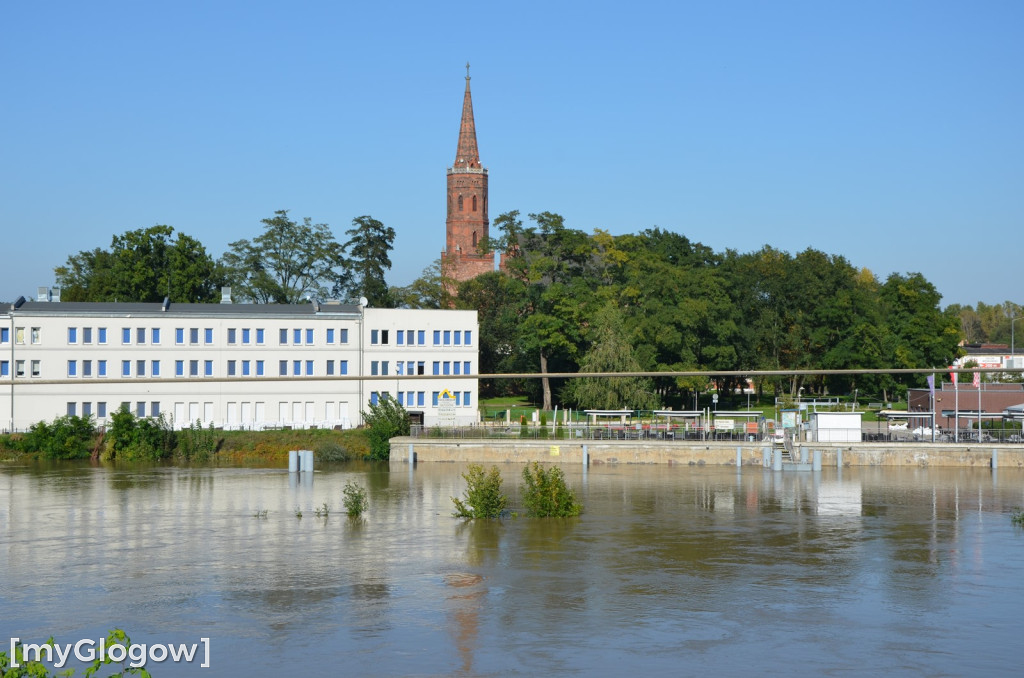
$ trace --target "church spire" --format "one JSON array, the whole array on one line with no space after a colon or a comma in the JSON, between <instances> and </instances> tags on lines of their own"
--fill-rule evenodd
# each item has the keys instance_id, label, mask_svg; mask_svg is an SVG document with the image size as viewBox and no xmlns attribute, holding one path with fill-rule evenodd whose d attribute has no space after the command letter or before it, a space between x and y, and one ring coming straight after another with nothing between
<instances>
[{"instance_id":1,"label":"church spire","mask_svg":"<svg viewBox=\"0 0 1024 678\"><path fill-rule=\"evenodd\" d=\"M454 167L459 168L480 168L480 163L475 128L470 87L469 62L466 66L467 73L462 115L456 156Z\"/></svg>"}]
</instances>

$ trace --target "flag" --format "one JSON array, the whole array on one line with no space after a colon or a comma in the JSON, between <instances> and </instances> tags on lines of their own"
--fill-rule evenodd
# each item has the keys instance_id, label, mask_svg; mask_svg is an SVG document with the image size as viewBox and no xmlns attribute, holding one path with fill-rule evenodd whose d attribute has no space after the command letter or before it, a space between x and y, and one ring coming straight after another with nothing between
<instances>
[{"instance_id":1,"label":"flag","mask_svg":"<svg viewBox=\"0 0 1024 678\"><path fill-rule=\"evenodd\" d=\"M934 402L935 394L935 374L931 374L927 376L927 381L929 388L931 398Z\"/></svg>"},{"instance_id":2,"label":"flag","mask_svg":"<svg viewBox=\"0 0 1024 678\"><path fill-rule=\"evenodd\" d=\"M955 369L954 367L950 367L951 372L950 370L951 381L953 385L957 385L957 373L953 370Z\"/></svg>"},{"instance_id":3,"label":"flag","mask_svg":"<svg viewBox=\"0 0 1024 678\"><path fill-rule=\"evenodd\" d=\"M980 389L980 372L974 372L972 386Z\"/></svg>"}]
</instances>

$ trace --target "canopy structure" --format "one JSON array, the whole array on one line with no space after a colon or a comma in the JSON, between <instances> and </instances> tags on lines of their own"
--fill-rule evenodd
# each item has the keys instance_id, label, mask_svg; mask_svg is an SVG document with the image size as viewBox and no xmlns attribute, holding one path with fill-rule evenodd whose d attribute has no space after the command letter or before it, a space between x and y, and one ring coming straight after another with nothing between
<instances>
[{"instance_id":1,"label":"canopy structure","mask_svg":"<svg viewBox=\"0 0 1024 678\"><path fill-rule=\"evenodd\" d=\"M1020 419L1024 419L1024 403L1021 404L1010 406L1005 409L1002 414L1003 418L1015 420Z\"/></svg>"},{"instance_id":2,"label":"canopy structure","mask_svg":"<svg viewBox=\"0 0 1024 678\"><path fill-rule=\"evenodd\" d=\"M620 424L624 425L628 424L634 410L584 410L587 415L590 423L595 424L599 423L599 419L613 419L618 418Z\"/></svg>"}]
</instances>

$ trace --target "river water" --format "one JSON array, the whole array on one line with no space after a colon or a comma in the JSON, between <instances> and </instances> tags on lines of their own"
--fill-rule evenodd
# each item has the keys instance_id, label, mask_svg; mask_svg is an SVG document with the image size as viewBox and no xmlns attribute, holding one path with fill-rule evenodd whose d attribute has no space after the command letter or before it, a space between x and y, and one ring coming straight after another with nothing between
<instances>
[{"instance_id":1,"label":"river water","mask_svg":"<svg viewBox=\"0 0 1024 678\"><path fill-rule=\"evenodd\" d=\"M451 517L451 496L462 496L464 467L452 464L390 466L338 465L299 479L281 469L0 465L0 649L9 650L9 636L27 641L97 639L116 626L143 644L194 643L209 637L210 666L149 662L147 669L160 676L387 675L751 675L1020 676L1024 663L1024 532L1009 519L1014 508L1024 505L1024 472L1017 470L855 468L808 473L764 471L760 468L637 466L566 467L566 477L585 503L585 513L577 519L527 519L467 522ZM342 511L342 489L348 480L367 487L371 505L364 520L349 520ZM513 505L517 505L518 464L501 467ZM333 510L326 519L313 513L324 502Z\"/></svg>"}]
</instances>

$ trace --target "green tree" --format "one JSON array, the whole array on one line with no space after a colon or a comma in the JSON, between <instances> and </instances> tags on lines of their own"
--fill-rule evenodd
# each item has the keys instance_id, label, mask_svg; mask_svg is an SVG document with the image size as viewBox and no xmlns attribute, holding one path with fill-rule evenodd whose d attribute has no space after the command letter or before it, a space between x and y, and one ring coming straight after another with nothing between
<instances>
[{"instance_id":1,"label":"green tree","mask_svg":"<svg viewBox=\"0 0 1024 678\"><path fill-rule=\"evenodd\" d=\"M388 397L381 397L376 404L369 402L369 410L361 413L365 424L368 428L368 437L370 445L369 459L374 460L385 461L390 458L390 438L409 435L410 431L410 425L407 411L396 399Z\"/></svg>"},{"instance_id":2,"label":"green tree","mask_svg":"<svg viewBox=\"0 0 1024 678\"><path fill-rule=\"evenodd\" d=\"M582 505L572 490L568 488L561 468L554 466L546 470L536 462L532 462L523 469L523 484L521 488L522 499L528 515L532 517L567 517L578 516L582 511Z\"/></svg>"},{"instance_id":3,"label":"green tree","mask_svg":"<svg viewBox=\"0 0 1024 678\"><path fill-rule=\"evenodd\" d=\"M130 231L112 238L110 250L95 249L70 256L64 266L55 268L56 281L62 289L62 299L72 301L158 302L167 297L173 302L209 302L219 299L219 288L224 282L223 273L199 241L185 234L177 233L170 226L159 225Z\"/></svg>"},{"instance_id":4,"label":"green tree","mask_svg":"<svg viewBox=\"0 0 1024 678\"><path fill-rule=\"evenodd\" d=\"M351 237L345 244L344 248L350 258L349 263L352 279L351 294L353 298L365 297L371 306L388 308L394 305L384 276L391 266L389 255L395 238L395 230L370 216L363 216L353 219L353 227L345 232Z\"/></svg>"},{"instance_id":5,"label":"green tree","mask_svg":"<svg viewBox=\"0 0 1024 678\"><path fill-rule=\"evenodd\" d=\"M287 210L278 210L273 217L261 220L264 225L264 232L252 240L233 241L221 260L234 294L242 299L258 303L296 304L306 299L338 297L346 288L348 280L342 250L326 224L313 224L308 217L300 224L290 219Z\"/></svg>"},{"instance_id":6,"label":"green tree","mask_svg":"<svg viewBox=\"0 0 1024 678\"><path fill-rule=\"evenodd\" d=\"M424 269L420 276L407 286L401 287L390 287L389 296L396 308L421 309L435 309L448 308L452 305L451 284L446 282L441 269L441 260L437 259Z\"/></svg>"},{"instance_id":7,"label":"green tree","mask_svg":"<svg viewBox=\"0 0 1024 678\"><path fill-rule=\"evenodd\" d=\"M652 409L658 405L651 379L639 377L582 377L570 381L566 389L566 397L582 409ZM594 317L592 344L580 363L580 371L586 373L627 372L640 371L640 366L633 353L633 348L626 339L622 315L616 305L608 303Z\"/></svg>"},{"instance_id":8,"label":"green tree","mask_svg":"<svg viewBox=\"0 0 1024 678\"><path fill-rule=\"evenodd\" d=\"M497 467L492 467L489 471L485 472L482 466L477 464L471 464L462 475L467 484L463 499L450 497L456 509L453 516L472 519L479 518L498 518L505 509L508 501L507 496L501 492L501 473Z\"/></svg>"}]
</instances>

